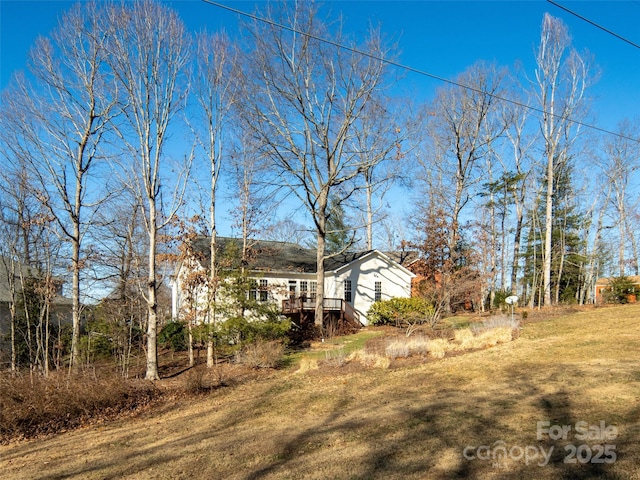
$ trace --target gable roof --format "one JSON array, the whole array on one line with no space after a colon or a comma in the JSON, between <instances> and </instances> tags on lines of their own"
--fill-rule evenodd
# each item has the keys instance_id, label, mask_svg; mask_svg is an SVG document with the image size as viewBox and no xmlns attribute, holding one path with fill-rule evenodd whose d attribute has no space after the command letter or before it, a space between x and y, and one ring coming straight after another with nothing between
<instances>
[{"instance_id":1,"label":"gable roof","mask_svg":"<svg viewBox=\"0 0 640 480\"><path fill-rule=\"evenodd\" d=\"M282 272L317 273L317 250L306 248L294 243L258 240L252 241L251 254L247 267L251 270L267 272ZM376 250L364 250L366 251L346 252L331 257L324 260L325 271L336 271L366 256L376 253L381 255L387 260L404 267L394 259ZM198 237L193 243L193 248L209 266L210 260L210 237ZM232 243L239 252L242 245L241 240L227 237L217 237L218 252L223 253Z\"/></svg>"},{"instance_id":2,"label":"gable roof","mask_svg":"<svg viewBox=\"0 0 640 480\"><path fill-rule=\"evenodd\" d=\"M346 268L352 263L358 260L367 258L375 255L383 259L388 263L394 263L407 274L414 278L416 276L413 272L406 267L395 260L389 255L374 249L364 252L360 252L363 254L344 264L333 270L337 274L341 269Z\"/></svg>"},{"instance_id":3,"label":"gable roof","mask_svg":"<svg viewBox=\"0 0 640 480\"><path fill-rule=\"evenodd\" d=\"M12 262L10 257L0 256L0 302L8 302L12 301L12 296L10 292L9 281L9 276L13 277L19 284L19 273L20 269L24 278L31 278L35 277L30 268L17 262ZM13 267L14 271L11 270Z\"/></svg>"},{"instance_id":4,"label":"gable roof","mask_svg":"<svg viewBox=\"0 0 640 480\"><path fill-rule=\"evenodd\" d=\"M0 303L8 303L13 301L9 283L9 277L12 276L16 283L15 287L18 291L21 287L20 275L25 279L35 279L40 276L37 269L15 262L12 264L10 257L0 256ZM71 300L57 293L53 301L55 306L71 305ZM53 277L53 281L61 287L64 281L58 277Z\"/></svg>"}]
</instances>

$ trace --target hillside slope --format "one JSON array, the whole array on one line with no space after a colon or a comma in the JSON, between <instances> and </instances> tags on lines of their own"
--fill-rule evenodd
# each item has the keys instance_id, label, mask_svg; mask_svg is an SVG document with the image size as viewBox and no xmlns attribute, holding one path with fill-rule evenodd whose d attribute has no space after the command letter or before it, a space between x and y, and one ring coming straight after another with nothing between
<instances>
[{"instance_id":1,"label":"hillside slope","mask_svg":"<svg viewBox=\"0 0 640 480\"><path fill-rule=\"evenodd\" d=\"M640 305L597 309L525 325L519 340L484 350L403 368L322 369L305 373L282 372L192 400L179 402L148 414L38 440L0 446L0 471L3 479L105 478L156 479L277 479L536 478L640 478Z\"/></svg>"}]
</instances>

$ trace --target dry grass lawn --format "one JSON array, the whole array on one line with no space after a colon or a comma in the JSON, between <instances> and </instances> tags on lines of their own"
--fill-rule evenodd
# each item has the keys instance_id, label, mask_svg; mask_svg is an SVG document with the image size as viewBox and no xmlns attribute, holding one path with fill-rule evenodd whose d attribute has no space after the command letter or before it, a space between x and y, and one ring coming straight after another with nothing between
<instances>
[{"instance_id":1,"label":"dry grass lawn","mask_svg":"<svg viewBox=\"0 0 640 480\"><path fill-rule=\"evenodd\" d=\"M0 470L2 479L58 479L67 478L124 479L442 479L465 478L498 479L588 479L640 479L640 304L591 310L525 324L520 339L487 349L391 368L322 367L295 374L295 367L191 400L182 400L141 415L46 438L0 446ZM537 439L537 421L571 428L565 439L543 434ZM602 441L595 428L603 423L618 429L615 438ZM577 421L592 428L593 438L580 440L575 429ZM552 452L546 466L539 449ZM507 456L500 456L500 447L506 447Z\"/></svg>"}]
</instances>

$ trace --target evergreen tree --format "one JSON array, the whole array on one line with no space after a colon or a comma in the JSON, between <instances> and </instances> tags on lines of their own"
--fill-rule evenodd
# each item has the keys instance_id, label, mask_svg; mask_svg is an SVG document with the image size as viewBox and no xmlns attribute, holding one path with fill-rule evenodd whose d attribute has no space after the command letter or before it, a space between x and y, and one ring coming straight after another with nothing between
<instances>
[{"instance_id":1,"label":"evergreen tree","mask_svg":"<svg viewBox=\"0 0 640 480\"><path fill-rule=\"evenodd\" d=\"M571 180L573 168L569 162L557 162L562 167L556 170L553 193L555 200L552 211L551 266L551 290L555 303L573 303L579 291L583 288L585 259L582 254L585 240L579 236L583 226L583 216L578 207ZM526 286L525 291L531 295L529 304L538 305L543 303L542 294L543 285L541 279L543 264L543 252L545 241L545 234L542 228L545 216L544 203L539 201L529 214L529 225L526 249L524 253L525 261L525 272L523 280ZM543 181L543 188L546 188L546 177Z\"/></svg>"}]
</instances>

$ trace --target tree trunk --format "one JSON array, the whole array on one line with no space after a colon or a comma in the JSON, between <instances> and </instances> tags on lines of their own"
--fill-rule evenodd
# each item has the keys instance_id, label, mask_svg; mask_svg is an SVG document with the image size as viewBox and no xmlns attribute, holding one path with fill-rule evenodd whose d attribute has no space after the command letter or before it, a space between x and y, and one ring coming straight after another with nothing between
<instances>
[{"instance_id":1,"label":"tree trunk","mask_svg":"<svg viewBox=\"0 0 640 480\"><path fill-rule=\"evenodd\" d=\"M561 239L559 251L559 258L560 256L555 289L555 304L559 303L560 299L560 287L562 279L564 267L565 258L564 249L565 251L564 231L561 234Z\"/></svg>"},{"instance_id":2,"label":"tree trunk","mask_svg":"<svg viewBox=\"0 0 640 480\"><path fill-rule=\"evenodd\" d=\"M553 150L548 151L547 166L547 185L546 198L545 221L545 239L543 257L543 277L544 305L547 306L551 305L551 270L552 256L551 252L552 244L553 212L553 193L554 171L554 155Z\"/></svg>"},{"instance_id":3,"label":"tree trunk","mask_svg":"<svg viewBox=\"0 0 640 480\"><path fill-rule=\"evenodd\" d=\"M212 175L211 198L210 212L211 232L210 249L211 253L208 295L208 320L209 324L207 330L207 367L212 368L215 363L215 344L214 346L216 323L216 292L217 288L216 251L216 240L217 236L215 218L215 180Z\"/></svg>"},{"instance_id":4,"label":"tree trunk","mask_svg":"<svg viewBox=\"0 0 640 480\"><path fill-rule=\"evenodd\" d=\"M620 217L619 222L619 231L620 239L619 243L618 260L619 276L621 277L625 275L625 249L626 227L625 211L624 204L618 204L618 209Z\"/></svg>"},{"instance_id":5,"label":"tree trunk","mask_svg":"<svg viewBox=\"0 0 640 480\"><path fill-rule=\"evenodd\" d=\"M315 310L315 318L314 323L317 328L322 329L323 325L323 315L324 311L323 309L325 293L325 281L324 283L325 275L324 264L325 242L325 236L323 232L317 231L317 291Z\"/></svg>"},{"instance_id":6,"label":"tree trunk","mask_svg":"<svg viewBox=\"0 0 640 480\"><path fill-rule=\"evenodd\" d=\"M149 201L149 243L148 266L149 266L148 279L147 306L148 304L147 345L147 362L145 379L150 380L159 380L157 348L157 301L156 268L156 248L157 236L156 209L155 200L150 198Z\"/></svg>"},{"instance_id":7,"label":"tree trunk","mask_svg":"<svg viewBox=\"0 0 640 480\"><path fill-rule=\"evenodd\" d=\"M636 238L631 227L628 222L628 218L625 219L626 230L630 239L631 244L632 264L634 275L639 275L640 265L638 253L638 247Z\"/></svg>"},{"instance_id":8,"label":"tree trunk","mask_svg":"<svg viewBox=\"0 0 640 480\"><path fill-rule=\"evenodd\" d=\"M513 258L513 262L511 272L510 288L512 293L515 294L517 293L517 279L519 256L520 247L522 231L523 219L522 211L518 211L517 216L517 220L514 235Z\"/></svg>"},{"instance_id":9,"label":"tree trunk","mask_svg":"<svg viewBox=\"0 0 640 480\"><path fill-rule=\"evenodd\" d=\"M188 365L189 367L193 367L195 363L194 357L193 346L193 339L192 322L193 321L189 320L188 325Z\"/></svg>"},{"instance_id":10,"label":"tree trunk","mask_svg":"<svg viewBox=\"0 0 640 480\"><path fill-rule=\"evenodd\" d=\"M366 181L366 199L367 213L366 211L367 219L367 225L366 229L367 233L367 250L373 250L373 216L372 195L372 191L370 174L368 171L365 177Z\"/></svg>"},{"instance_id":11,"label":"tree trunk","mask_svg":"<svg viewBox=\"0 0 640 480\"><path fill-rule=\"evenodd\" d=\"M72 341L71 356L69 368L70 373L76 373L78 368L79 358L80 318L79 296L80 288L80 242L75 240L80 240L80 225L74 222L74 237L72 243Z\"/></svg>"}]
</instances>

